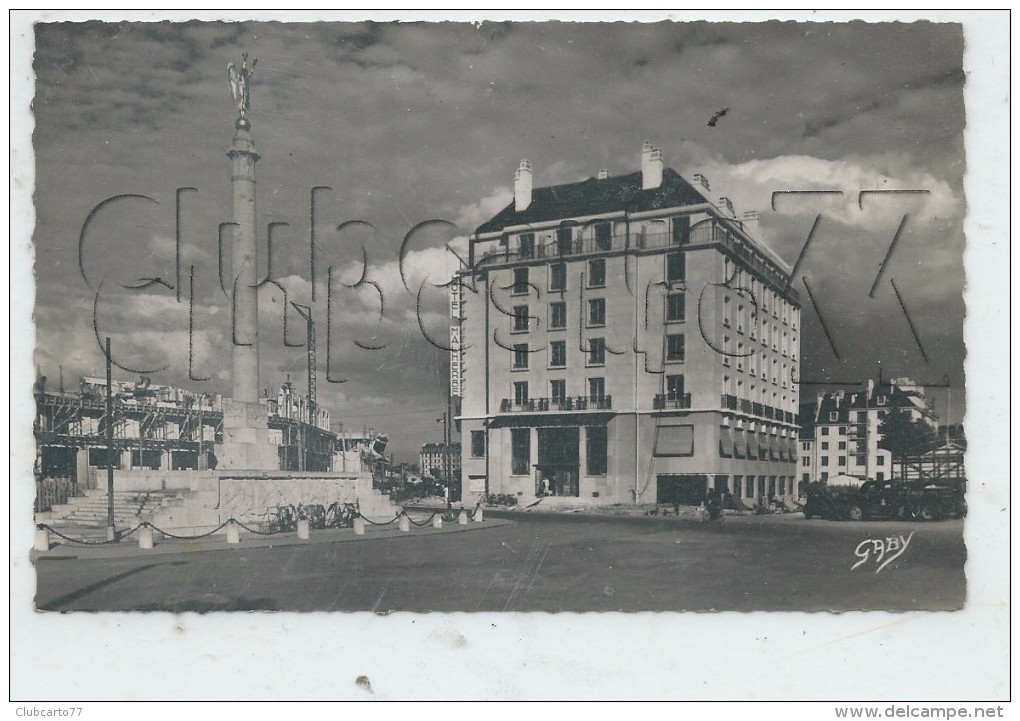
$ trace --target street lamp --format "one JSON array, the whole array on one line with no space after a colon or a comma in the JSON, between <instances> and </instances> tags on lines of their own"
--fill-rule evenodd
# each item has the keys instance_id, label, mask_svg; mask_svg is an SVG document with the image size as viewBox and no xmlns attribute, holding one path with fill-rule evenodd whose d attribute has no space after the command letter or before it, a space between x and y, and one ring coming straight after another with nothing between
<instances>
[{"instance_id":1,"label":"street lamp","mask_svg":"<svg viewBox=\"0 0 1020 721\"><path fill-rule=\"evenodd\" d=\"M444 436L443 455L444 474L446 483L446 489L447 517L452 519L451 486L451 475L449 451L450 451L450 437L449 418L448 413L444 412L441 418L435 420L443 425Z\"/></svg>"}]
</instances>

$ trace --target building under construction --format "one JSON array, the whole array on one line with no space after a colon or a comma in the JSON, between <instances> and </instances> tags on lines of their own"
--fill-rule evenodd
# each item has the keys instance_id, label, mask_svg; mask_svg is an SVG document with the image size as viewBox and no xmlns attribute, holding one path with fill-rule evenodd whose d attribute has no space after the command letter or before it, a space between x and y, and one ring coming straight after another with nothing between
<instances>
[{"instance_id":1,"label":"building under construction","mask_svg":"<svg viewBox=\"0 0 1020 721\"><path fill-rule=\"evenodd\" d=\"M77 392L47 392L43 377L36 385L36 418L34 428L37 445L36 475L42 478L68 478L73 486L95 487L96 475L110 464L116 469L181 470L216 469L215 445L222 442L223 400L219 394L205 394L174 387L153 385L143 378L136 383L115 381L111 384L112 416L106 414L106 380L82 377ZM331 432L329 411L310 402L308 396L295 392L289 381L283 384L274 398L265 393L259 402L266 406L269 422L269 441L276 449L279 470L329 472L343 464L344 452L352 452L369 440ZM112 460L106 435L107 425L112 424L113 438Z\"/></svg>"}]
</instances>

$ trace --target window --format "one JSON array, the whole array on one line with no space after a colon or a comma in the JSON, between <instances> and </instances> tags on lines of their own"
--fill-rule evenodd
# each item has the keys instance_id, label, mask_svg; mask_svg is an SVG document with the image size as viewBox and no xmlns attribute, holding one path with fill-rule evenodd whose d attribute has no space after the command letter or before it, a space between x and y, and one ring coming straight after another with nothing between
<instances>
[{"instance_id":1,"label":"window","mask_svg":"<svg viewBox=\"0 0 1020 721\"><path fill-rule=\"evenodd\" d=\"M821 445L821 450L828 450L829 448L829 442L822 442Z\"/></svg>"},{"instance_id":2,"label":"window","mask_svg":"<svg viewBox=\"0 0 1020 721\"><path fill-rule=\"evenodd\" d=\"M723 300L723 322L724 326L729 327L731 323L730 314L730 297L726 296Z\"/></svg>"},{"instance_id":3,"label":"window","mask_svg":"<svg viewBox=\"0 0 1020 721\"><path fill-rule=\"evenodd\" d=\"M552 341L550 344L550 360L549 365L552 367L562 367L566 366L566 341Z\"/></svg>"},{"instance_id":4,"label":"window","mask_svg":"<svg viewBox=\"0 0 1020 721\"><path fill-rule=\"evenodd\" d=\"M847 457L844 455L838 457L838 465L841 466L846 466L847 464Z\"/></svg>"},{"instance_id":5,"label":"window","mask_svg":"<svg viewBox=\"0 0 1020 721\"><path fill-rule=\"evenodd\" d=\"M694 425L664 425L656 427L653 451L653 456L693 456Z\"/></svg>"},{"instance_id":6,"label":"window","mask_svg":"<svg viewBox=\"0 0 1020 721\"><path fill-rule=\"evenodd\" d=\"M529 276L529 268L515 268L513 272L514 280L512 288L512 294L517 295L528 294Z\"/></svg>"},{"instance_id":7,"label":"window","mask_svg":"<svg viewBox=\"0 0 1020 721\"><path fill-rule=\"evenodd\" d=\"M585 429L586 441L586 475L605 475L607 471L607 461L608 435L606 426L590 426Z\"/></svg>"},{"instance_id":8,"label":"window","mask_svg":"<svg viewBox=\"0 0 1020 721\"><path fill-rule=\"evenodd\" d=\"M527 332L529 329L529 323L528 306L524 305L525 306L513 306L513 332Z\"/></svg>"},{"instance_id":9,"label":"window","mask_svg":"<svg viewBox=\"0 0 1020 721\"><path fill-rule=\"evenodd\" d=\"M520 236L520 249L519 253L521 258L530 258L534 257L534 233L522 233Z\"/></svg>"},{"instance_id":10,"label":"window","mask_svg":"<svg viewBox=\"0 0 1020 721\"><path fill-rule=\"evenodd\" d=\"M513 347L513 369L528 369L528 344L524 344L515 344Z\"/></svg>"},{"instance_id":11,"label":"window","mask_svg":"<svg viewBox=\"0 0 1020 721\"><path fill-rule=\"evenodd\" d=\"M524 381L524 382L513 382L514 398L514 403L519 406L526 405L529 399L529 393L528 382Z\"/></svg>"},{"instance_id":12,"label":"window","mask_svg":"<svg viewBox=\"0 0 1020 721\"><path fill-rule=\"evenodd\" d=\"M886 405L886 396L882 395L881 395L877 397L877 405L882 406Z\"/></svg>"},{"instance_id":13,"label":"window","mask_svg":"<svg viewBox=\"0 0 1020 721\"><path fill-rule=\"evenodd\" d=\"M686 243L689 239L691 221L690 216L685 215L672 218L672 242L676 245L681 245Z\"/></svg>"},{"instance_id":14,"label":"window","mask_svg":"<svg viewBox=\"0 0 1020 721\"><path fill-rule=\"evenodd\" d=\"M744 332L744 306L739 304L737 311L737 330L740 334Z\"/></svg>"},{"instance_id":15,"label":"window","mask_svg":"<svg viewBox=\"0 0 1020 721\"><path fill-rule=\"evenodd\" d=\"M838 419L838 412L830 412L829 415L829 420L832 421L837 421Z\"/></svg>"},{"instance_id":16,"label":"window","mask_svg":"<svg viewBox=\"0 0 1020 721\"><path fill-rule=\"evenodd\" d=\"M809 466L810 464L810 458L809 456L806 456L802 457L802 465L805 466Z\"/></svg>"},{"instance_id":17,"label":"window","mask_svg":"<svg viewBox=\"0 0 1020 721\"><path fill-rule=\"evenodd\" d=\"M847 443L842 441L838 443L838 449L841 450L846 450L847 446Z\"/></svg>"},{"instance_id":18,"label":"window","mask_svg":"<svg viewBox=\"0 0 1020 721\"><path fill-rule=\"evenodd\" d=\"M884 466L885 464L885 456L878 456L876 460L876 464L880 466Z\"/></svg>"},{"instance_id":19,"label":"window","mask_svg":"<svg viewBox=\"0 0 1020 721\"><path fill-rule=\"evenodd\" d=\"M826 436L829 435L829 427L827 426L823 426L821 430L821 434Z\"/></svg>"},{"instance_id":20,"label":"window","mask_svg":"<svg viewBox=\"0 0 1020 721\"><path fill-rule=\"evenodd\" d=\"M604 326L606 317L605 314L605 298L588 299L588 327Z\"/></svg>"},{"instance_id":21,"label":"window","mask_svg":"<svg viewBox=\"0 0 1020 721\"><path fill-rule=\"evenodd\" d=\"M605 397L605 379L601 377L588 378L589 397L593 400L603 400Z\"/></svg>"},{"instance_id":22,"label":"window","mask_svg":"<svg viewBox=\"0 0 1020 721\"><path fill-rule=\"evenodd\" d=\"M685 343L683 334L671 334L666 336L667 345L666 346L666 361L672 361L681 362L685 360Z\"/></svg>"},{"instance_id":23,"label":"window","mask_svg":"<svg viewBox=\"0 0 1020 721\"><path fill-rule=\"evenodd\" d=\"M531 432L529 428L513 428L511 431L511 445L512 455L511 464L512 466L511 471L512 475L529 475L530 463L530 442Z\"/></svg>"},{"instance_id":24,"label":"window","mask_svg":"<svg viewBox=\"0 0 1020 721\"><path fill-rule=\"evenodd\" d=\"M550 392L551 398L554 403L562 403L566 398L566 381L561 379L550 381Z\"/></svg>"},{"instance_id":25,"label":"window","mask_svg":"<svg viewBox=\"0 0 1020 721\"><path fill-rule=\"evenodd\" d=\"M571 227L562 227L557 229L557 248L560 255L569 254L572 250L572 241L573 235Z\"/></svg>"},{"instance_id":26,"label":"window","mask_svg":"<svg viewBox=\"0 0 1020 721\"><path fill-rule=\"evenodd\" d=\"M566 328L567 322L566 302L550 302L549 329L561 329Z\"/></svg>"},{"instance_id":27,"label":"window","mask_svg":"<svg viewBox=\"0 0 1020 721\"><path fill-rule=\"evenodd\" d=\"M731 280L733 269L733 263L729 257L724 256L723 273L721 281L725 284Z\"/></svg>"},{"instance_id":28,"label":"window","mask_svg":"<svg viewBox=\"0 0 1020 721\"><path fill-rule=\"evenodd\" d=\"M729 336L724 336L723 340L722 353L722 364L725 366L730 366L731 362L730 349L730 340Z\"/></svg>"},{"instance_id":29,"label":"window","mask_svg":"<svg viewBox=\"0 0 1020 721\"><path fill-rule=\"evenodd\" d=\"M666 315L666 322L681 322L685 320L685 294L681 291L667 294Z\"/></svg>"},{"instance_id":30,"label":"window","mask_svg":"<svg viewBox=\"0 0 1020 721\"><path fill-rule=\"evenodd\" d=\"M549 287L551 291L561 291L566 289L566 265L563 263L552 263L549 268Z\"/></svg>"},{"instance_id":31,"label":"window","mask_svg":"<svg viewBox=\"0 0 1020 721\"><path fill-rule=\"evenodd\" d=\"M471 457L476 458L485 457L485 431L481 430L477 430L475 431L471 431Z\"/></svg>"},{"instance_id":32,"label":"window","mask_svg":"<svg viewBox=\"0 0 1020 721\"><path fill-rule=\"evenodd\" d=\"M829 464L829 456L825 456L821 458L821 465L824 466L828 466Z\"/></svg>"},{"instance_id":33,"label":"window","mask_svg":"<svg viewBox=\"0 0 1020 721\"><path fill-rule=\"evenodd\" d=\"M738 342L737 345L736 358L737 368L738 372L743 370L744 358L744 350L742 342Z\"/></svg>"},{"instance_id":34,"label":"window","mask_svg":"<svg viewBox=\"0 0 1020 721\"><path fill-rule=\"evenodd\" d=\"M604 338L589 338L588 365L593 366L605 364L605 342Z\"/></svg>"},{"instance_id":35,"label":"window","mask_svg":"<svg viewBox=\"0 0 1020 721\"><path fill-rule=\"evenodd\" d=\"M884 481L885 476L884 472L877 472L876 475L876 480L879 481Z\"/></svg>"},{"instance_id":36,"label":"window","mask_svg":"<svg viewBox=\"0 0 1020 721\"><path fill-rule=\"evenodd\" d=\"M597 258L588 260L588 287L604 287L606 283L606 262L604 258Z\"/></svg>"},{"instance_id":37,"label":"window","mask_svg":"<svg viewBox=\"0 0 1020 721\"><path fill-rule=\"evenodd\" d=\"M611 227L609 223L599 223L594 226L595 236L595 246L597 250L606 251L611 250Z\"/></svg>"},{"instance_id":38,"label":"window","mask_svg":"<svg viewBox=\"0 0 1020 721\"><path fill-rule=\"evenodd\" d=\"M685 380L684 375L667 375L665 379L666 381L666 392L668 400L679 400L683 398L684 394Z\"/></svg>"},{"instance_id":39,"label":"window","mask_svg":"<svg viewBox=\"0 0 1020 721\"><path fill-rule=\"evenodd\" d=\"M673 252L666 255L666 282L679 282L685 280L686 270L685 255L681 252Z\"/></svg>"},{"instance_id":40,"label":"window","mask_svg":"<svg viewBox=\"0 0 1020 721\"><path fill-rule=\"evenodd\" d=\"M810 450L810 443L808 442L802 442L802 450L806 451Z\"/></svg>"}]
</instances>

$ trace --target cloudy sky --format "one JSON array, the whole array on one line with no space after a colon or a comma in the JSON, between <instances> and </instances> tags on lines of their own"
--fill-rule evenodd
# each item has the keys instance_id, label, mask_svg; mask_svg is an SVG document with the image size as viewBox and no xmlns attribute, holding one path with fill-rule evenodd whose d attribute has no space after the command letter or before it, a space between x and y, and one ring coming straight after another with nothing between
<instances>
[{"instance_id":1,"label":"cloudy sky","mask_svg":"<svg viewBox=\"0 0 1020 721\"><path fill-rule=\"evenodd\" d=\"M257 167L259 239L265 257L268 223L288 223L274 231L272 272L291 300L312 305L319 327L319 398L346 427L386 430L397 455L412 460L422 442L440 439L448 360L423 337L447 334L445 283L458 261L444 246L462 247L464 236L510 201L514 168L522 157L533 162L536 186L576 181L607 167L615 175L636 170L643 139L662 146L666 163L688 178L699 171L710 178L713 195L731 197L738 211L760 210L764 241L793 265L818 214L822 217L796 275L803 305L802 378L821 382L907 375L923 382L951 381L953 420L962 416L964 343L963 36L952 24L676 24L175 24L38 24L35 69L37 364L53 380L62 364L66 386L104 369L96 334L112 336L115 357L124 367L152 372L152 381L229 393L230 305L217 283L217 226L231 217L228 150L235 116L224 69L245 50L259 59L252 86L252 130L262 158ZM284 345L282 292L267 287L261 296L261 386L275 389L288 373L304 388L305 350ZM316 194L316 299L311 300L309 197L314 186L331 188ZM326 372L326 267L334 268L331 365ZM181 287L175 265L175 194L182 186L181 235ZM189 380L188 305L194 266L193 375L209 380ZM150 196L108 205L80 235L93 206L119 193ZM773 190L841 190L826 196L782 196L771 206ZM873 294L875 276L900 223L903 232ZM304 342L298 316L288 313L287 342ZM801 278L806 278L833 341L827 338ZM407 244L401 273L400 248L408 231L431 219ZM860 190L908 190L923 193L858 195ZM935 389L938 410L945 415L948 393ZM723 106L730 110L713 128L706 123Z\"/></svg>"}]
</instances>

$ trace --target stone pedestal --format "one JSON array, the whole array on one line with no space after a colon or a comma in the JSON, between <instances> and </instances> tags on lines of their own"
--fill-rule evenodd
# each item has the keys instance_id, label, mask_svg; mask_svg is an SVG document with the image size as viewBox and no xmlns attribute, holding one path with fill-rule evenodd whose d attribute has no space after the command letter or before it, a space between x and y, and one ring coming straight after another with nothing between
<instances>
[{"instance_id":1,"label":"stone pedestal","mask_svg":"<svg viewBox=\"0 0 1020 721\"><path fill-rule=\"evenodd\" d=\"M268 407L261 403L250 403L227 399L223 400L223 443L214 445L217 462L217 470L279 470L279 459L277 447L269 443L268 432Z\"/></svg>"}]
</instances>

